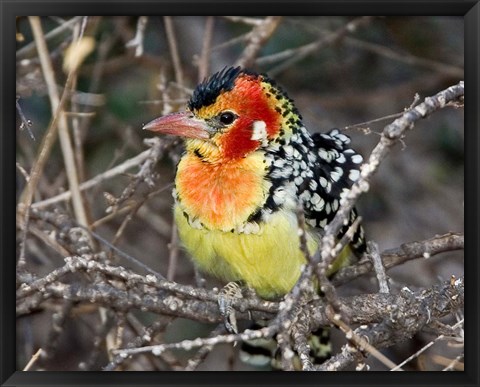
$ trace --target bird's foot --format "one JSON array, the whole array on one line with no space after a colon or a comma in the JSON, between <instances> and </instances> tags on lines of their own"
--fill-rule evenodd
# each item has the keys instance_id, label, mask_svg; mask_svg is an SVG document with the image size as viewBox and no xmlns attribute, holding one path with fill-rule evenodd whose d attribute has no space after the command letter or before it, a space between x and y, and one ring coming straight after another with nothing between
<instances>
[{"instance_id":1,"label":"bird's foot","mask_svg":"<svg viewBox=\"0 0 480 387\"><path fill-rule=\"evenodd\" d=\"M231 333L238 333L237 322L235 312L233 305L235 299L243 298L241 286L236 282L230 282L224 286L220 292L218 299L218 303L220 311L224 319L225 328Z\"/></svg>"}]
</instances>

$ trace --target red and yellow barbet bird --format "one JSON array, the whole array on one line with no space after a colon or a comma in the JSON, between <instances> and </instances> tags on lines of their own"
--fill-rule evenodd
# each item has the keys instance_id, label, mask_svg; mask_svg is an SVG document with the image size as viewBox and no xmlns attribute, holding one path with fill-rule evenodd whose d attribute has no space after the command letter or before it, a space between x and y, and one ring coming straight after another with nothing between
<instances>
[{"instance_id":1,"label":"red and yellow barbet bird","mask_svg":"<svg viewBox=\"0 0 480 387\"><path fill-rule=\"evenodd\" d=\"M307 226L307 246L312 254L316 251L322 231L335 215L342 197L358 178L362 156L349 147L350 139L336 129L326 133L309 133L304 126L300 115L293 102L277 84L267 76L231 66L215 74L197 86L189 102L187 111L167 115L151 121L143 128L156 132L184 137L186 150L177 167L174 194L175 201L174 215L182 243L200 269L224 281L240 281L265 299L276 299L288 293L298 280L306 260L300 248L296 210L299 204L303 208ZM350 243L334 262L331 273L350 262L352 257L361 255L366 249L363 228L359 225ZM342 237L358 216L353 209L348 222L340 231L338 238Z\"/></svg>"}]
</instances>

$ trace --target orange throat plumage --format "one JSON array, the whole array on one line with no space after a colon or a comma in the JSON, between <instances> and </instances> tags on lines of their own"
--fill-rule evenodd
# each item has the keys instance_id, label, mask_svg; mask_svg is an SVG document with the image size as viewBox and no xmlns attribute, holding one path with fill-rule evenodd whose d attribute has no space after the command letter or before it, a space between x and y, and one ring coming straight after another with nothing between
<instances>
[{"instance_id":1,"label":"orange throat plumage","mask_svg":"<svg viewBox=\"0 0 480 387\"><path fill-rule=\"evenodd\" d=\"M246 222L249 216L262 206L266 199L268 192L268 183L264 180L265 170L261 155L252 155L248 157L221 163L210 163L189 152L183 157L178 166L176 181L176 188L180 206L189 218L198 219L205 228L212 230L230 231L236 227Z\"/></svg>"}]
</instances>

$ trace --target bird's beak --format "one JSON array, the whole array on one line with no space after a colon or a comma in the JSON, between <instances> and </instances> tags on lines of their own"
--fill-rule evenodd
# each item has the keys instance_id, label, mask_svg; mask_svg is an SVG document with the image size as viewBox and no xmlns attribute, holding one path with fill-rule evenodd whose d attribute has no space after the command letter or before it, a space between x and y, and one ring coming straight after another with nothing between
<instances>
[{"instance_id":1,"label":"bird's beak","mask_svg":"<svg viewBox=\"0 0 480 387\"><path fill-rule=\"evenodd\" d=\"M172 113L162 117L155 119L143 126L143 129L164 134L168 134L195 139L208 140L212 131L212 130L205 122L194 117L192 113L188 112L180 112L176 113Z\"/></svg>"}]
</instances>

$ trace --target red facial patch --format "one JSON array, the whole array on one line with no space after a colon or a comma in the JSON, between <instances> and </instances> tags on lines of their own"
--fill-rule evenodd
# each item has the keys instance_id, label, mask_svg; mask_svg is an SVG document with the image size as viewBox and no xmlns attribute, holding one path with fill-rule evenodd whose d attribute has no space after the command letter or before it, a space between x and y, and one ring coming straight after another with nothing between
<instances>
[{"instance_id":1,"label":"red facial patch","mask_svg":"<svg viewBox=\"0 0 480 387\"><path fill-rule=\"evenodd\" d=\"M242 77L237 80L234 88L229 92L219 97L218 102L227 109L229 108L234 111L239 116L231 128L221 135L219 141L224 155L226 159L235 159L243 157L257 149L260 145L260 141L251 139L253 132L253 125L255 121L261 121L265 122L268 139L272 138L279 132L281 115L275 110L274 101L270 100L266 95L266 91L262 89L261 80L247 75Z\"/></svg>"}]
</instances>

